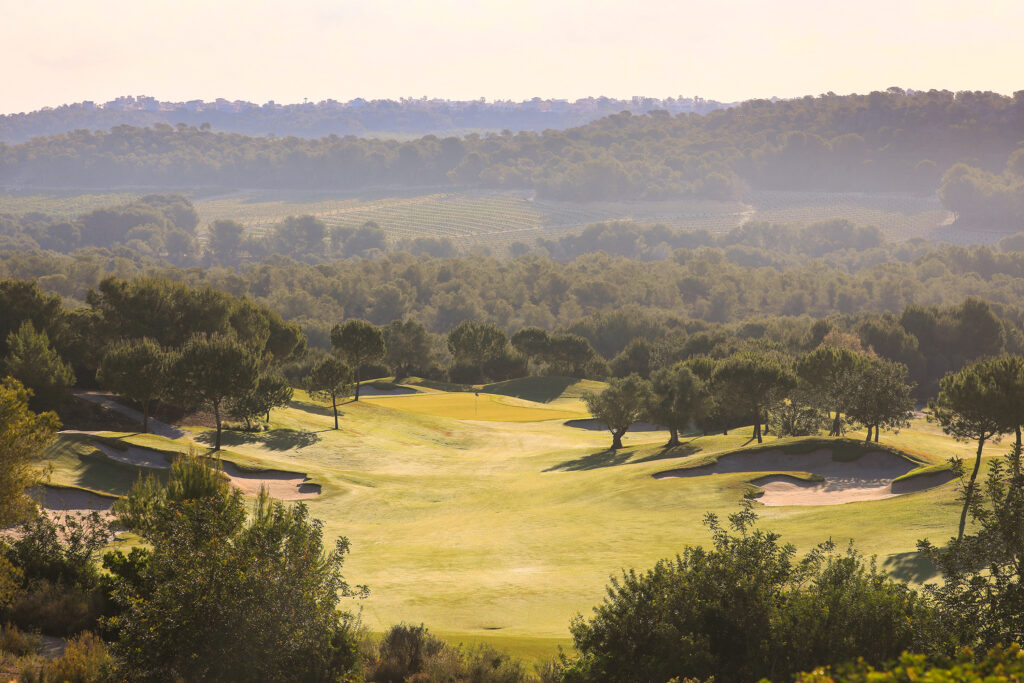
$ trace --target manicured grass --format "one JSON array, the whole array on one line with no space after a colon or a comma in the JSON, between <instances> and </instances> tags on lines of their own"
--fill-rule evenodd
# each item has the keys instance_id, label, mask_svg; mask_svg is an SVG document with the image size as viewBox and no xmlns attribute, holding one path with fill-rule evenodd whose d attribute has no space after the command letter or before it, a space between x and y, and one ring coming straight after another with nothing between
<instances>
[{"instance_id":1,"label":"manicured grass","mask_svg":"<svg viewBox=\"0 0 1024 683\"><path fill-rule=\"evenodd\" d=\"M566 377L530 377L510 380L482 386L480 390L487 393L508 396L566 408L583 410L580 399L585 392L601 392L607 385L602 382Z\"/></svg>"},{"instance_id":2,"label":"manicured grass","mask_svg":"<svg viewBox=\"0 0 1024 683\"><path fill-rule=\"evenodd\" d=\"M584 416L583 412L554 409L541 404L528 405L524 400L480 392L454 392L448 393L435 392L427 394L387 396L370 396L360 399L364 401L378 403L389 408L427 415L431 415L462 420L474 420L520 422L530 422L544 420L572 419Z\"/></svg>"},{"instance_id":3,"label":"manicured grass","mask_svg":"<svg viewBox=\"0 0 1024 683\"><path fill-rule=\"evenodd\" d=\"M688 437L677 449L664 450L667 432L630 432L621 451L608 452L608 433L564 426L556 398L549 404L530 403L521 398L481 393L479 417L473 413L476 398L472 392L447 393L426 389L423 394L367 398L343 405L337 432L329 408L298 390L290 407L272 411L272 431L256 434L225 433L226 458L257 467L303 472L322 485L322 495L307 501L312 514L324 521L325 538L348 537L353 547L344 570L349 581L370 585L371 597L353 604L373 632L399 622L423 624L454 642L489 642L532 659L542 659L567 641L569 620L601 602L608 577L624 568L644 569L690 545L709 542L702 520L708 511L724 516L736 509L744 493L753 489L744 473L657 480L651 475L750 445L750 428L718 435ZM777 531L803 551L830 538L842 546L852 537L861 551L878 555L881 566L914 582L928 579L931 571L914 552L919 538L942 542L955 533L959 510L956 481L937 488L882 500L823 507L758 507L762 525ZM897 435L883 434L881 443L910 453L926 465L941 465L950 455L972 458L973 446L955 442L921 421ZM55 475L74 477L82 454L65 446L54 450ZM845 440L766 441L764 447L812 448L830 444L854 450L858 433ZM150 435L114 435L136 444L187 450L185 441L170 442ZM550 377L512 387L518 395L551 396ZM202 427L191 427L202 447L208 440ZM1006 449L996 445L985 452L994 457ZM114 491L113 484L95 490Z\"/></svg>"}]
</instances>

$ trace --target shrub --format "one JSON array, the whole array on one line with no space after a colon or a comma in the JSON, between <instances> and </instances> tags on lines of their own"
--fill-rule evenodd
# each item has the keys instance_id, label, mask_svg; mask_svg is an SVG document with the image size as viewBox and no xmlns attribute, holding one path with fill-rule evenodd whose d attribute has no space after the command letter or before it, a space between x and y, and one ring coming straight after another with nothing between
<instances>
[{"instance_id":1,"label":"shrub","mask_svg":"<svg viewBox=\"0 0 1024 683\"><path fill-rule=\"evenodd\" d=\"M768 417L768 424L770 431L779 437L796 436L810 436L815 435L829 426L829 418L816 407L798 403L786 402L772 409Z\"/></svg>"},{"instance_id":2,"label":"shrub","mask_svg":"<svg viewBox=\"0 0 1024 683\"><path fill-rule=\"evenodd\" d=\"M389 629L380 643L376 656L367 668L367 680L377 683L431 683L437 681L471 681L475 683L519 683L530 679L520 662L488 646L481 646L471 649L449 645L429 633L425 625L413 626L398 624Z\"/></svg>"},{"instance_id":3,"label":"shrub","mask_svg":"<svg viewBox=\"0 0 1024 683\"><path fill-rule=\"evenodd\" d=\"M423 672L427 661L437 656L446 647L442 641L430 634L424 625L414 626L399 624L389 629L380 643L377 660L368 676L368 680L383 683L401 683L411 676Z\"/></svg>"},{"instance_id":4,"label":"shrub","mask_svg":"<svg viewBox=\"0 0 1024 683\"><path fill-rule=\"evenodd\" d=\"M835 668L820 668L808 673L803 673L796 678L797 683L943 683L954 681L961 683L992 683L1006 681L1018 681L1024 679L1024 652L1015 644L1007 648L997 647L991 650L983 657L977 658L970 649L963 649L953 658L944 658L932 661L922 655L904 654L895 662L877 669L862 660Z\"/></svg>"},{"instance_id":5,"label":"shrub","mask_svg":"<svg viewBox=\"0 0 1024 683\"><path fill-rule=\"evenodd\" d=\"M577 616L570 628L579 657L564 662L566 681L666 681L674 677L714 678L719 681L783 680L802 670L861 657L870 664L879 664L920 642L932 618L913 590L892 580L852 549L838 554L831 542L821 544L800 561L793 546L780 544L778 535L754 528L756 517L748 500L741 511L730 516L731 534L711 513L705 518L713 537L712 548L688 548L673 560L662 560L646 573L624 572L621 579L612 579L607 596L589 621Z\"/></svg>"},{"instance_id":6,"label":"shrub","mask_svg":"<svg viewBox=\"0 0 1024 683\"><path fill-rule=\"evenodd\" d=\"M23 656L33 654L38 650L39 644L39 637L33 634L27 633L19 629L15 624L7 623L0 631L0 652L12 654L18 656Z\"/></svg>"},{"instance_id":7,"label":"shrub","mask_svg":"<svg viewBox=\"0 0 1024 683\"><path fill-rule=\"evenodd\" d=\"M21 526L19 538L3 548L4 561L13 567L19 582L6 607L6 616L22 628L37 630L50 635L65 637L96 626L100 617L108 613L107 586L100 574L95 563L99 550L112 538L109 526L96 512L83 517L67 516L57 522L39 513Z\"/></svg>"},{"instance_id":8,"label":"shrub","mask_svg":"<svg viewBox=\"0 0 1024 683\"><path fill-rule=\"evenodd\" d=\"M83 632L68 642L64 653L61 657L46 663L39 669L37 680L41 683L53 682L68 683L98 683L113 678L114 660L102 639L89 632ZM33 681L31 670L23 673L23 681Z\"/></svg>"}]
</instances>

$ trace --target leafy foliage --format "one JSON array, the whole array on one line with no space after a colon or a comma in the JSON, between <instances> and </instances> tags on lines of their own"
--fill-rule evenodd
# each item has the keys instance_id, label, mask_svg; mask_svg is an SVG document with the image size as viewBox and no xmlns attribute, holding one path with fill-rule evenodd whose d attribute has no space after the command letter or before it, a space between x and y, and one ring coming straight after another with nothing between
<instances>
[{"instance_id":1,"label":"leafy foliage","mask_svg":"<svg viewBox=\"0 0 1024 683\"><path fill-rule=\"evenodd\" d=\"M37 331L28 320L7 337L8 354L3 363L4 373L22 383L32 393L28 403L34 411L57 410L75 383L75 375L69 364L63 361L51 345L46 333Z\"/></svg>"},{"instance_id":2,"label":"leafy foliage","mask_svg":"<svg viewBox=\"0 0 1024 683\"><path fill-rule=\"evenodd\" d=\"M109 622L119 636L114 648L123 663L123 675L136 680L234 680L301 681L340 680L356 667L354 619L339 609L340 597L365 594L363 589L349 587L341 572L349 542L339 538L332 552L324 552L321 522L311 519L304 504L287 507L262 495L256 503L249 520L240 492L231 489L222 475L191 456L175 461L166 486L151 479L136 485L128 499L115 507L122 522L142 536L153 548L143 559L132 564L120 552L109 555L105 563L115 574L115 598L125 611Z\"/></svg>"},{"instance_id":3,"label":"leafy foliage","mask_svg":"<svg viewBox=\"0 0 1024 683\"><path fill-rule=\"evenodd\" d=\"M609 583L607 597L590 618L577 617L570 627L579 658L565 661L565 681L665 681L677 677L726 681L783 680L799 671L861 657L868 663L880 664L894 657L928 633L930 619L927 609L911 589L891 579L851 548L841 554L827 541L799 560L794 546L781 543L778 535L755 527L756 516L749 503L730 516L728 529L711 513L705 518L713 539L711 548L688 548L673 560L662 560L647 572L626 571Z\"/></svg>"},{"instance_id":4,"label":"leafy foliage","mask_svg":"<svg viewBox=\"0 0 1024 683\"><path fill-rule=\"evenodd\" d=\"M631 426L643 416L646 407L650 401L650 384L635 374L625 378L613 379L601 393L585 392L582 397L589 412L613 434L612 450L623 448L622 438Z\"/></svg>"},{"instance_id":5,"label":"leafy foliage","mask_svg":"<svg viewBox=\"0 0 1024 683\"><path fill-rule=\"evenodd\" d=\"M141 403L143 410L143 432L148 431L151 402L165 393L168 387L169 355L151 339L144 338L140 340L124 340L110 348L104 356L97 372L97 381L106 388L120 395Z\"/></svg>"},{"instance_id":6,"label":"leafy foliage","mask_svg":"<svg viewBox=\"0 0 1024 683\"><path fill-rule=\"evenodd\" d=\"M35 414L29 408L30 393L15 379L7 378L0 381L0 525L7 526L24 518L32 509L32 502L26 495L26 489L37 481L42 473L38 460L39 453L55 439L60 424L54 413Z\"/></svg>"}]
</instances>

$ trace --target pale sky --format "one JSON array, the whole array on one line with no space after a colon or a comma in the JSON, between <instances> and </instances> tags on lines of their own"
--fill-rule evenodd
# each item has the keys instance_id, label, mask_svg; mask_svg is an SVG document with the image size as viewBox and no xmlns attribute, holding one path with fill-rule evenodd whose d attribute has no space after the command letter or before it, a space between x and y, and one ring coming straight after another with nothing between
<instances>
[{"instance_id":1,"label":"pale sky","mask_svg":"<svg viewBox=\"0 0 1024 683\"><path fill-rule=\"evenodd\" d=\"M223 98L286 103L329 99L421 97L509 99L696 95L724 101L805 94L866 92L893 86L916 89L993 90L1007 94L1024 88L1024 0L841 0L661 0L203 0L0 0L0 114L87 100L102 102L120 95L148 95L171 101Z\"/></svg>"}]
</instances>

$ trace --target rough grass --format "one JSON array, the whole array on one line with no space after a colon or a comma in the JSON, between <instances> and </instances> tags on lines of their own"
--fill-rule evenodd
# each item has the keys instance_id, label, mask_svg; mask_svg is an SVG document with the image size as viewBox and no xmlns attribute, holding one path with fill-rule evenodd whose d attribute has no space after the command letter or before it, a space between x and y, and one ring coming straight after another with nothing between
<instances>
[{"instance_id":1,"label":"rough grass","mask_svg":"<svg viewBox=\"0 0 1024 683\"><path fill-rule=\"evenodd\" d=\"M505 395L481 394L480 402L496 419L472 419L473 393L448 394L427 389L423 394L366 399L343 405L337 432L327 406L297 391L291 406L272 412L272 430L258 434L225 433L226 458L255 467L304 472L323 487L321 495L306 502L313 516L324 520L327 539L345 535L353 543L345 576L371 587L371 597L356 604L369 628L380 631L397 622L423 623L454 642L486 642L538 659L566 642L569 619L601 602L608 577L623 568L644 569L690 545L709 541L702 520L707 511L726 516L751 488L744 473L656 481L651 474L749 446L750 427L726 435L692 436L675 449L664 449L665 431L627 433L623 450L611 452L606 432L573 429L550 417L560 409ZM803 550L829 538L841 544L851 538L895 575L915 581L927 580L932 570L915 553L917 539L945 540L955 532L959 509L956 481L933 489L883 500L824 507L758 507L763 523ZM924 422L869 446L894 447L928 465L941 465L950 455L972 456L972 445L956 443ZM73 486L86 454L64 439L50 451L56 474ZM108 463L91 474L94 490L119 493L130 479ZM854 432L848 440L767 440L763 447L813 448L858 443ZM504 387L518 396L551 396L549 377ZM136 434L110 434L134 444L186 450L189 444ZM988 456L999 455L1004 449L990 446ZM104 475L113 481L97 486ZM192 428L199 439L205 430Z\"/></svg>"}]
</instances>

